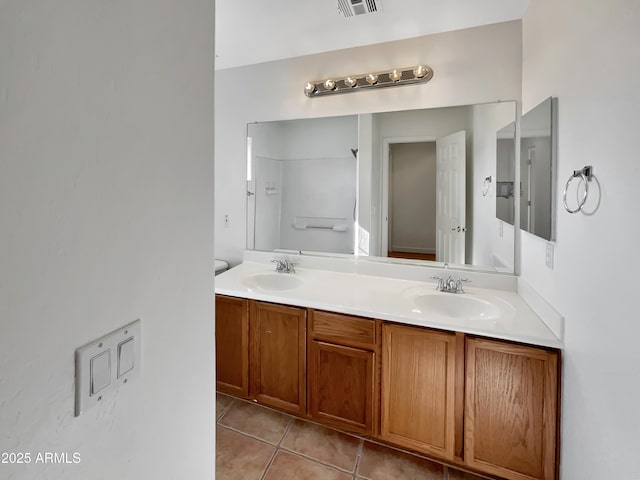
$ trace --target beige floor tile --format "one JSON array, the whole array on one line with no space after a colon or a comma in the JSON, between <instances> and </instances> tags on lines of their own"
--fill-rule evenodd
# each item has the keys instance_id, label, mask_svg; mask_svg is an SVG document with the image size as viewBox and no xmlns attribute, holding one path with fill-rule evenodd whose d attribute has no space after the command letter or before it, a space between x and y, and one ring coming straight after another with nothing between
<instances>
[{"instance_id":1,"label":"beige floor tile","mask_svg":"<svg viewBox=\"0 0 640 480\"><path fill-rule=\"evenodd\" d=\"M354 471L360 440L356 438L315 424L304 422L300 420L294 420L281 445L282 447L350 472Z\"/></svg>"},{"instance_id":2,"label":"beige floor tile","mask_svg":"<svg viewBox=\"0 0 640 480\"><path fill-rule=\"evenodd\" d=\"M313 461L285 451L279 450L275 457L266 474L264 480L349 480L353 477L351 475Z\"/></svg>"},{"instance_id":3,"label":"beige floor tile","mask_svg":"<svg viewBox=\"0 0 640 480\"><path fill-rule=\"evenodd\" d=\"M216 393L216 419L219 419L221 415L228 406L233 402L233 398L223 394Z\"/></svg>"},{"instance_id":4,"label":"beige floor tile","mask_svg":"<svg viewBox=\"0 0 640 480\"><path fill-rule=\"evenodd\" d=\"M443 480L444 476L444 469L442 465L424 459L400 452L365 441L362 454L358 468L358 476L371 480L395 480L399 479L408 480Z\"/></svg>"},{"instance_id":5,"label":"beige floor tile","mask_svg":"<svg viewBox=\"0 0 640 480\"><path fill-rule=\"evenodd\" d=\"M273 411L263 407L246 402L240 401L235 401L220 419L218 423L229 427L244 433L251 435L275 445L279 443L283 436L291 420L290 416Z\"/></svg>"},{"instance_id":6,"label":"beige floor tile","mask_svg":"<svg viewBox=\"0 0 640 480\"><path fill-rule=\"evenodd\" d=\"M260 480L275 451L273 446L222 427L217 427L216 434L216 480Z\"/></svg>"}]
</instances>

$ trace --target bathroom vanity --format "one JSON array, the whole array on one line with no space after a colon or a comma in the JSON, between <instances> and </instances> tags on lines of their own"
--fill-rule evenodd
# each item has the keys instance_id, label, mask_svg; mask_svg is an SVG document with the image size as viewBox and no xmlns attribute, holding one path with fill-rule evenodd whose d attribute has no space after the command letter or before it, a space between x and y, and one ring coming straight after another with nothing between
<instances>
[{"instance_id":1,"label":"bathroom vanity","mask_svg":"<svg viewBox=\"0 0 640 480\"><path fill-rule=\"evenodd\" d=\"M561 342L510 286L514 277L470 275L473 281L463 294L439 293L427 274L432 270L424 267L373 265L362 266L354 259L341 271L303 267L294 274L276 274L271 263L247 261L216 278L217 390L337 428L438 459L447 463L503 479L557 479ZM361 269L374 269L376 273L391 271L391 275L374 275ZM493 288L482 288L483 280Z\"/></svg>"}]
</instances>

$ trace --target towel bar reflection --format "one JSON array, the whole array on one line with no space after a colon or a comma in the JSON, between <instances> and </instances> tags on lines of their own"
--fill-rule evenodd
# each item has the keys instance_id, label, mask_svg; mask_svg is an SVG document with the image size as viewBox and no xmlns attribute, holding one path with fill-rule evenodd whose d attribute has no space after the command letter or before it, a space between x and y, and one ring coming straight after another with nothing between
<instances>
[{"instance_id":1,"label":"towel bar reflection","mask_svg":"<svg viewBox=\"0 0 640 480\"><path fill-rule=\"evenodd\" d=\"M303 225L293 224L293 228L297 230L313 229L320 230L325 230L341 232L346 232L348 229L346 225Z\"/></svg>"},{"instance_id":2,"label":"towel bar reflection","mask_svg":"<svg viewBox=\"0 0 640 480\"><path fill-rule=\"evenodd\" d=\"M592 166L586 166L579 170L574 170L572 174L566 182L563 193L563 202L565 210L569 213L573 214L581 211L585 204L588 198L589 186L588 182L590 181L593 174L592 171ZM576 209L572 209L568 206L567 199L567 193L570 185L575 178L581 179L584 184L584 191L581 199L579 199Z\"/></svg>"}]
</instances>

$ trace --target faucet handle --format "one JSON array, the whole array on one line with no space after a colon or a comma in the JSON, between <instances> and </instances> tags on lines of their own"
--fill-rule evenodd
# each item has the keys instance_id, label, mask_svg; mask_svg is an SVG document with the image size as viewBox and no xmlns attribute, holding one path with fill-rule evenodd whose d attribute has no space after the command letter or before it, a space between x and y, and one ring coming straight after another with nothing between
<instances>
[{"instance_id":1,"label":"faucet handle","mask_svg":"<svg viewBox=\"0 0 640 480\"><path fill-rule=\"evenodd\" d=\"M434 279L438 281L436 288L437 291L443 291L444 287L444 280L442 276L438 275L434 275L429 278Z\"/></svg>"},{"instance_id":2,"label":"faucet handle","mask_svg":"<svg viewBox=\"0 0 640 480\"><path fill-rule=\"evenodd\" d=\"M276 264L276 271L279 272L285 270L286 266L286 260L274 259L272 259L271 262Z\"/></svg>"},{"instance_id":3,"label":"faucet handle","mask_svg":"<svg viewBox=\"0 0 640 480\"><path fill-rule=\"evenodd\" d=\"M462 288L462 283L469 283L472 281L467 278L460 278L456 280L456 286L455 284L456 293L465 293L463 287Z\"/></svg>"}]
</instances>

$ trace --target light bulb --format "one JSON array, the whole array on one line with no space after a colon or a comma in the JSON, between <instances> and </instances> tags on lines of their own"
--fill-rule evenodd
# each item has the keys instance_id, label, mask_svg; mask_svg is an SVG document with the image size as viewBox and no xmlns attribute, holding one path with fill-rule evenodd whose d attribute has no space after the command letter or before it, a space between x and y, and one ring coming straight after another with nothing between
<instances>
[{"instance_id":1,"label":"light bulb","mask_svg":"<svg viewBox=\"0 0 640 480\"><path fill-rule=\"evenodd\" d=\"M402 72L400 72L396 69L393 69L393 71L389 73L389 78L394 82L396 82L400 80L402 76Z\"/></svg>"},{"instance_id":2,"label":"light bulb","mask_svg":"<svg viewBox=\"0 0 640 480\"><path fill-rule=\"evenodd\" d=\"M426 75L427 71L425 67L422 65L418 65L414 71L413 71L415 78L422 78Z\"/></svg>"},{"instance_id":3,"label":"light bulb","mask_svg":"<svg viewBox=\"0 0 640 480\"><path fill-rule=\"evenodd\" d=\"M310 95L316 92L316 85L310 82L307 82L304 88L305 94Z\"/></svg>"},{"instance_id":4,"label":"light bulb","mask_svg":"<svg viewBox=\"0 0 640 480\"><path fill-rule=\"evenodd\" d=\"M357 80L355 77L351 77L351 76L344 79L344 84L349 87L353 87L356 86L357 82Z\"/></svg>"},{"instance_id":5,"label":"light bulb","mask_svg":"<svg viewBox=\"0 0 640 480\"><path fill-rule=\"evenodd\" d=\"M327 79L324 83L324 88L327 90L334 90L336 86L335 83L335 81L331 79Z\"/></svg>"},{"instance_id":6,"label":"light bulb","mask_svg":"<svg viewBox=\"0 0 640 480\"><path fill-rule=\"evenodd\" d=\"M366 80L369 84L373 85L377 83L378 81L378 76L370 73L366 76Z\"/></svg>"}]
</instances>

